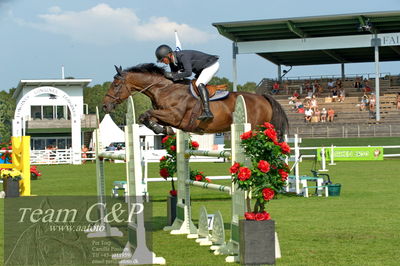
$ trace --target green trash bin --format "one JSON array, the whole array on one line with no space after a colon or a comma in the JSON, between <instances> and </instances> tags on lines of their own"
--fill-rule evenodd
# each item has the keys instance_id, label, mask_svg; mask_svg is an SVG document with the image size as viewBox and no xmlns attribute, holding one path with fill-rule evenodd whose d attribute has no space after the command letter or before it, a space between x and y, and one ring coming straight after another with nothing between
<instances>
[{"instance_id":1,"label":"green trash bin","mask_svg":"<svg viewBox=\"0 0 400 266\"><path fill-rule=\"evenodd\" d=\"M329 196L340 196L341 186L341 184L329 184L328 187L328 192Z\"/></svg>"}]
</instances>

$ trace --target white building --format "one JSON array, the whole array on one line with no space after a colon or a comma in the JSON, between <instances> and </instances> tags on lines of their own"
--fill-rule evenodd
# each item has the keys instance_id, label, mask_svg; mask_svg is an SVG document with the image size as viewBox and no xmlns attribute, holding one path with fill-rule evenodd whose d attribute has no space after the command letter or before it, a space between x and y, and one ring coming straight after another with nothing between
<instances>
[{"instance_id":1,"label":"white building","mask_svg":"<svg viewBox=\"0 0 400 266\"><path fill-rule=\"evenodd\" d=\"M87 115L87 106L84 106L83 97L83 88L91 82L91 79L56 79L52 80L21 80L13 96L16 100L17 104L13 121L13 136L20 136L27 135L31 136L31 150L43 150L50 147L61 149L72 149L72 160L73 164L81 164L81 149L82 143L86 143L85 134L86 130L89 137L96 126L96 122L95 115Z\"/></svg>"}]
</instances>

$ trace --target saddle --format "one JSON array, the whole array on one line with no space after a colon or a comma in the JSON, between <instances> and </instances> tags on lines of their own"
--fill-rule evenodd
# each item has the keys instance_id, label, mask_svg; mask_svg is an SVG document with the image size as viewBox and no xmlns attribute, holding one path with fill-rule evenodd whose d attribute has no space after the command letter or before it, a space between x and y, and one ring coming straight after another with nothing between
<instances>
[{"instance_id":1,"label":"saddle","mask_svg":"<svg viewBox=\"0 0 400 266\"><path fill-rule=\"evenodd\" d=\"M229 95L229 91L227 91L228 87L227 84L222 84L218 85L206 85L206 89L208 90L209 94L210 101L217 100L219 100L225 98ZM199 91L195 83L196 81L194 78L190 83L190 90L192 94L195 98L199 99Z\"/></svg>"}]
</instances>

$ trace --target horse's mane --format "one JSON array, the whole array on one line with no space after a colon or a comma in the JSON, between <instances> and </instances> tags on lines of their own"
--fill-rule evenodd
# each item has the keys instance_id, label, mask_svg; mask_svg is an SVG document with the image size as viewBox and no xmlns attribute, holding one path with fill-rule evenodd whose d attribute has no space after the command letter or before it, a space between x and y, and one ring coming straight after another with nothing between
<instances>
[{"instance_id":1,"label":"horse's mane","mask_svg":"<svg viewBox=\"0 0 400 266\"><path fill-rule=\"evenodd\" d=\"M137 73L144 73L155 74L164 75L165 71L165 69L156 65L157 64L151 63L143 63L145 64L141 64L125 69L124 71L128 72Z\"/></svg>"}]
</instances>

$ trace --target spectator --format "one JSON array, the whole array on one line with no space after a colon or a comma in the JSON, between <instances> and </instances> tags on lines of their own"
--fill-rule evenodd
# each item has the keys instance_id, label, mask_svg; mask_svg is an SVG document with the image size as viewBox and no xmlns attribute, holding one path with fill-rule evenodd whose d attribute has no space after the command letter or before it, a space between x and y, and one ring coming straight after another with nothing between
<instances>
[{"instance_id":1,"label":"spectator","mask_svg":"<svg viewBox=\"0 0 400 266\"><path fill-rule=\"evenodd\" d=\"M327 121L329 122L333 122L334 120L335 111L331 108L329 108L327 112Z\"/></svg>"},{"instance_id":2,"label":"spectator","mask_svg":"<svg viewBox=\"0 0 400 266\"><path fill-rule=\"evenodd\" d=\"M272 87L272 94L278 94L280 87L280 86L279 82L275 81Z\"/></svg>"},{"instance_id":3,"label":"spectator","mask_svg":"<svg viewBox=\"0 0 400 266\"><path fill-rule=\"evenodd\" d=\"M112 142L106 150L109 151L115 151L116 149L116 148Z\"/></svg>"},{"instance_id":4,"label":"spectator","mask_svg":"<svg viewBox=\"0 0 400 266\"><path fill-rule=\"evenodd\" d=\"M316 94L314 93L318 92L318 90L319 84L317 80L314 80L312 87L313 94Z\"/></svg>"},{"instance_id":5,"label":"spectator","mask_svg":"<svg viewBox=\"0 0 400 266\"><path fill-rule=\"evenodd\" d=\"M345 89L343 88L342 87L339 91L339 99L338 97L339 102L344 102L345 98Z\"/></svg>"},{"instance_id":6,"label":"spectator","mask_svg":"<svg viewBox=\"0 0 400 266\"><path fill-rule=\"evenodd\" d=\"M297 89L290 98L289 96L289 104L295 104L299 97L299 95L297 91Z\"/></svg>"},{"instance_id":7,"label":"spectator","mask_svg":"<svg viewBox=\"0 0 400 266\"><path fill-rule=\"evenodd\" d=\"M311 109L313 109L314 113L317 107L318 109L318 103L315 95L313 95L311 100L310 101L310 105Z\"/></svg>"},{"instance_id":8,"label":"spectator","mask_svg":"<svg viewBox=\"0 0 400 266\"><path fill-rule=\"evenodd\" d=\"M338 91L337 87L333 88L331 92L332 94L332 102L335 102L338 97L339 92Z\"/></svg>"},{"instance_id":9,"label":"spectator","mask_svg":"<svg viewBox=\"0 0 400 266\"><path fill-rule=\"evenodd\" d=\"M396 109L399 110L400 110L400 92L398 92L396 99Z\"/></svg>"},{"instance_id":10,"label":"spectator","mask_svg":"<svg viewBox=\"0 0 400 266\"><path fill-rule=\"evenodd\" d=\"M84 146L83 144L82 148L81 153L82 151L82 163L86 163L86 158L88 157L87 155L88 149L85 144Z\"/></svg>"},{"instance_id":11,"label":"spectator","mask_svg":"<svg viewBox=\"0 0 400 266\"><path fill-rule=\"evenodd\" d=\"M371 87L370 89L369 81L366 79L364 79L363 89L364 93L368 93L371 92Z\"/></svg>"},{"instance_id":12,"label":"spectator","mask_svg":"<svg viewBox=\"0 0 400 266\"><path fill-rule=\"evenodd\" d=\"M311 108L307 108L305 111L305 122L311 122L312 117L313 113L313 112Z\"/></svg>"},{"instance_id":13,"label":"spectator","mask_svg":"<svg viewBox=\"0 0 400 266\"><path fill-rule=\"evenodd\" d=\"M337 79L335 83L335 86L337 89L338 90L342 88L342 81L339 79Z\"/></svg>"},{"instance_id":14,"label":"spectator","mask_svg":"<svg viewBox=\"0 0 400 266\"><path fill-rule=\"evenodd\" d=\"M298 99L295 103L295 105L294 109L297 113L300 108L304 108L303 105L303 103L299 100Z\"/></svg>"},{"instance_id":15,"label":"spectator","mask_svg":"<svg viewBox=\"0 0 400 266\"><path fill-rule=\"evenodd\" d=\"M321 112L317 106L316 108L313 115L312 122L320 122Z\"/></svg>"},{"instance_id":16,"label":"spectator","mask_svg":"<svg viewBox=\"0 0 400 266\"><path fill-rule=\"evenodd\" d=\"M366 110L369 106L369 99L368 95L364 94L362 98L361 99L360 107L360 111L362 111Z\"/></svg>"},{"instance_id":17,"label":"spectator","mask_svg":"<svg viewBox=\"0 0 400 266\"><path fill-rule=\"evenodd\" d=\"M326 122L327 115L327 111L326 108L323 108L321 112L321 122L324 123Z\"/></svg>"},{"instance_id":18,"label":"spectator","mask_svg":"<svg viewBox=\"0 0 400 266\"><path fill-rule=\"evenodd\" d=\"M285 81L283 87L284 85L284 89L287 95L289 95L290 91L289 90L289 84L287 80Z\"/></svg>"},{"instance_id":19,"label":"spectator","mask_svg":"<svg viewBox=\"0 0 400 266\"><path fill-rule=\"evenodd\" d=\"M358 91L361 91L362 85L359 77L357 77L353 85L353 87L358 89Z\"/></svg>"},{"instance_id":20,"label":"spectator","mask_svg":"<svg viewBox=\"0 0 400 266\"><path fill-rule=\"evenodd\" d=\"M374 94L375 93L371 93L371 96L369 100L369 109L370 111L374 111L375 110L376 98Z\"/></svg>"},{"instance_id":21,"label":"spectator","mask_svg":"<svg viewBox=\"0 0 400 266\"><path fill-rule=\"evenodd\" d=\"M332 79L331 78L327 84L327 86L328 90L332 90L334 87L334 83Z\"/></svg>"}]
</instances>

